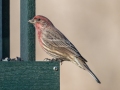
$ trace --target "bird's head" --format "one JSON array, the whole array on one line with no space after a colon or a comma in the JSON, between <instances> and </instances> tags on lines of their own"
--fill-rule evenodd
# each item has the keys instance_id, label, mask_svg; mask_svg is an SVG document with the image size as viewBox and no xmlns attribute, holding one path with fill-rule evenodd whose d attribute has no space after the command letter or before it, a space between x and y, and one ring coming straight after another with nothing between
<instances>
[{"instance_id":1,"label":"bird's head","mask_svg":"<svg viewBox=\"0 0 120 90\"><path fill-rule=\"evenodd\" d=\"M52 22L47 18L41 15L36 15L38 16L32 17L34 18L28 21L28 22L34 25L36 29L38 27L41 28L48 27L49 26L53 26Z\"/></svg>"}]
</instances>

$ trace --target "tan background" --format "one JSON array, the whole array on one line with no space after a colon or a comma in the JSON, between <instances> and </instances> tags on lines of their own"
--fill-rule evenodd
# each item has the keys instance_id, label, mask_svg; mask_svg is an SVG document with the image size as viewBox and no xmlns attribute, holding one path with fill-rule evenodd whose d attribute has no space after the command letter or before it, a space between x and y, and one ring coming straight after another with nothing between
<instances>
[{"instance_id":1,"label":"tan background","mask_svg":"<svg viewBox=\"0 0 120 90\"><path fill-rule=\"evenodd\" d=\"M61 90L120 90L120 37L120 0L36 0L36 14L39 15L43 15L49 18L59 30L65 34L68 39L72 42L81 53L88 61L88 64L101 81L102 83L101 85L96 83L92 77L85 71L77 67L73 64L69 62L64 62L61 66ZM20 4L19 6L20 2L19 0L10 0L11 2L11 34L11 58L18 56L20 56L20 24L20 9L19 11ZM47 57L50 57L40 48L37 38L36 40L36 59L38 60L42 60Z\"/></svg>"}]
</instances>

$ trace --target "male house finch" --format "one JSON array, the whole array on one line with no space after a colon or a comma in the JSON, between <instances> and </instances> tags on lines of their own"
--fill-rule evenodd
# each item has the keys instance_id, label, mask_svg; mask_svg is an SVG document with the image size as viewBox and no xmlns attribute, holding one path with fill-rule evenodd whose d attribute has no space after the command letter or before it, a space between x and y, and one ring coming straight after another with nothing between
<instances>
[{"instance_id":1,"label":"male house finch","mask_svg":"<svg viewBox=\"0 0 120 90\"><path fill-rule=\"evenodd\" d=\"M87 64L86 65L87 60L83 58L79 52L71 42L56 28L49 19L43 16L39 15L36 16L32 19L28 21L33 24L37 32L39 41L41 46L46 53L47 53L54 58L59 59L62 61L70 61L72 62L81 68L88 71L94 78L98 83L101 83L97 77L95 75L90 69Z\"/></svg>"}]
</instances>

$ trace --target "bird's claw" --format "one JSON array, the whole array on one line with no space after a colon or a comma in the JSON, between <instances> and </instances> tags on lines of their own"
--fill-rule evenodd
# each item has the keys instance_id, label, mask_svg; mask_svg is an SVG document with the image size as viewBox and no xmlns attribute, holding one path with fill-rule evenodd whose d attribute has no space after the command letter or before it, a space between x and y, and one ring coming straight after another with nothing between
<instances>
[{"instance_id":1,"label":"bird's claw","mask_svg":"<svg viewBox=\"0 0 120 90\"><path fill-rule=\"evenodd\" d=\"M51 59L54 61L59 61L61 64L61 66L64 60L62 60L58 58L54 59L56 58Z\"/></svg>"},{"instance_id":2,"label":"bird's claw","mask_svg":"<svg viewBox=\"0 0 120 90\"><path fill-rule=\"evenodd\" d=\"M61 63L61 66L64 60L62 60L58 58L54 59L56 58L48 59L50 58L46 58L42 61L57 61Z\"/></svg>"},{"instance_id":3,"label":"bird's claw","mask_svg":"<svg viewBox=\"0 0 120 90\"><path fill-rule=\"evenodd\" d=\"M61 66L64 60L58 59L60 58L56 58L48 59L50 58L46 58L42 61L59 61L61 64Z\"/></svg>"},{"instance_id":4,"label":"bird's claw","mask_svg":"<svg viewBox=\"0 0 120 90\"><path fill-rule=\"evenodd\" d=\"M47 58L46 58L42 61L51 61L51 59Z\"/></svg>"}]
</instances>

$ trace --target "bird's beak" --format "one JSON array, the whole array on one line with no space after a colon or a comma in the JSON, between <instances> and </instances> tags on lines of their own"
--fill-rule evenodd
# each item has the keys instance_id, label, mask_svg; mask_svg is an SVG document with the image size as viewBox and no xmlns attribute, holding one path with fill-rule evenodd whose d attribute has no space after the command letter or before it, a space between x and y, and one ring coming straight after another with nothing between
<instances>
[{"instance_id":1,"label":"bird's beak","mask_svg":"<svg viewBox=\"0 0 120 90\"><path fill-rule=\"evenodd\" d=\"M28 21L29 23L34 24L35 23L34 19L32 19Z\"/></svg>"}]
</instances>

